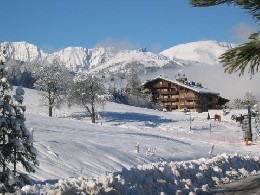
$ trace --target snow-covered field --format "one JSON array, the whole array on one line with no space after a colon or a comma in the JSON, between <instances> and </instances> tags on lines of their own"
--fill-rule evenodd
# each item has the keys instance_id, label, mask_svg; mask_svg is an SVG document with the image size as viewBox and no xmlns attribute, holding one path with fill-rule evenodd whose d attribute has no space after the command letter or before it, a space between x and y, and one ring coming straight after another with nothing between
<instances>
[{"instance_id":1,"label":"snow-covered field","mask_svg":"<svg viewBox=\"0 0 260 195\"><path fill-rule=\"evenodd\" d=\"M23 187L23 191L39 194L52 190L55 194L58 190L76 192L90 192L114 191L119 193L150 194L164 192L168 194L185 188L184 193L198 189L206 189L216 184L252 174L259 173L260 144L255 130L253 128L254 140L251 146L245 146L243 140L243 133L239 124L230 119L233 113L239 114L246 111L232 111L227 115L222 117L222 121L207 120L207 113L196 113L164 112L134 107L108 102L99 108L100 113L97 124L92 124L83 109L75 107L55 109L53 118L47 117L47 108L41 105L41 99L34 90L26 90L24 106L26 105L27 128L34 128L34 144L38 151L38 158L40 164L35 173L29 176L39 185ZM210 111L211 118L215 113L222 114L221 111ZM48 182L56 185L41 185ZM233 152L238 154L229 156ZM216 157L217 154L223 154ZM139 145L139 153L137 150Z\"/></svg>"}]
</instances>

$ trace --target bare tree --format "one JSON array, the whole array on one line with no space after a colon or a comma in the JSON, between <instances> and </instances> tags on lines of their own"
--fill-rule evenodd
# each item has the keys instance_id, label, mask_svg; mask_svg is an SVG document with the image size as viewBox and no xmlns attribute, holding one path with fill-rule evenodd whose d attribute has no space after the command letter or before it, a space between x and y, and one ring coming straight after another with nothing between
<instances>
[{"instance_id":1,"label":"bare tree","mask_svg":"<svg viewBox=\"0 0 260 195\"><path fill-rule=\"evenodd\" d=\"M253 93L247 92L244 97L243 102L244 105L247 106L255 106L253 105L257 104L257 100Z\"/></svg>"},{"instance_id":2,"label":"bare tree","mask_svg":"<svg viewBox=\"0 0 260 195\"><path fill-rule=\"evenodd\" d=\"M47 99L47 103L49 110L49 116L52 117L53 113L53 107L58 105L59 104L62 97L65 93L68 88L68 86L70 82L69 71L65 66L61 64L59 60L55 59L51 62L52 63L46 61L34 63L35 64L35 68L32 73L36 76L37 80L34 85L37 90L43 91L43 96L46 101Z\"/></svg>"},{"instance_id":3,"label":"bare tree","mask_svg":"<svg viewBox=\"0 0 260 195\"><path fill-rule=\"evenodd\" d=\"M260 100L255 107L256 114L255 119L257 123L257 127L260 131Z\"/></svg>"},{"instance_id":4,"label":"bare tree","mask_svg":"<svg viewBox=\"0 0 260 195\"><path fill-rule=\"evenodd\" d=\"M233 109L240 109L244 108L243 104L242 99L238 98L239 99L235 99L228 103L229 107Z\"/></svg>"},{"instance_id":5,"label":"bare tree","mask_svg":"<svg viewBox=\"0 0 260 195\"><path fill-rule=\"evenodd\" d=\"M252 107L257 104L258 100L257 99L254 95L253 93L249 92L245 93L245 94L243 99L240 98L232 100L229 104L229 107L233 109L244 109L248 108L249 104Z\"/></svg>"},{"instance_id":6,"label":"bare tree","mask_svg":"<svg viewBox=\"0 0 260 195\"><path fill-rule=\"evenodd\" d=\"M96 122L96 105L100 103L101 103L102 99L101 97L105 94L105 88L104 86L98 78L93 75L89 74L87 75L83 73L79 73L75 78L71 88L70 87L69 93L69 97L68 99L70 103L75 103L80 105L87 110L87 111L90 115L91 119L91 122L94 123Z\"/></svg>"}]
</instances>

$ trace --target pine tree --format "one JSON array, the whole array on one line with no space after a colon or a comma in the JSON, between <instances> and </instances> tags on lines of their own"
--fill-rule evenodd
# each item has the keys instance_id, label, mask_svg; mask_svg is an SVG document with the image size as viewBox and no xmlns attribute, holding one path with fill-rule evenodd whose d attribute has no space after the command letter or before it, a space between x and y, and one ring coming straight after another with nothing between
<instances>
[{"instance_id":1,"label":"pine tree","mask_svg":"<svg viewBox=\"0 0 260 195\"><path fill-rule=\"evenodd\" d=\"M33 165L37 165L36 156L36 151L33 145L33 141L30 133L24 124L25 120L24 116L25 106L22 106L23 96L24 93L23 88L19 87L16 90L16 94L12 97L9 92L9 90L13 90L7 81L7 74L5 62L2 57L0 60L0 125L0 159L2 168L2 172L0 174L0 191L6 192L7 191L13 191L16 187L20 187L25 184L29 181L26 175L17 171L17 163L21 163L27 172L35 172ZM14 167L13 168L12 172L10 167Z\"/></svg>"},{"instance_id":2,"label":"pine tree","mask_svg":"<svg viewBox=\"0 0 260 195\"><path fill-rule=\"evenodd\" d=\"M220 56L220 60L225 68L225 72L231 73L235 72L240 71L240 75L244 74L247 67L252 75L258 72L258 68L260 64L260 33L257 32L252 34L249 38L251 41L247 43L238 46L229 50L225 53ZM190 5L197 7L202 7L213 6L223 4L233 5L238 6L247 11L257 23L260 19L260 0L190 0Z\"/></svg>"},{"instance_id":3,"label":"pine tree","mask_svg":"<svg viewBox=\"0 0 260 195\"><path fill-rule=\"evenodd\" d=\"M141 81L139 77L139 72L141 68L142 64L136 61L132 61L126 65L127 70L128 70L126 77L126 89L127 101L129 105L141 107L153 108L155 106L152 102L152 94L147 94L143 93L141 83Z\"/></svg>"},{"instance_id":4,"label":"pine tree","mask_svg":"<svg viewBox=\"0 0 260 195\"><path fill-rule=\"evenodd\" d=\"M138 106L139 106L141 98L140 96L141 96L140 88L141 82L139 78L139 71L138 73L139 67L139 63L135 61L132 62L127 64L126 66L128 69L128 71L126 79L127 80L126 87L126 91L128 102L129 105Z\"/></svg>"},{"instance_id":5,"label":"pine tree","mask_svg":"<svg viewBox=\"0 0 260 195\"><path fill-rule=\"evenodd\" d=\"M139 76L139 72L138 74L139 68L139 63L135 61L132 62L127 64L126 66L128 69L127 79L126 90L128 94L134 96L138 94L140 90L141 80L140 82Z\"/></svg>"},{"instance_id":6,"label":"pine tree","mask_svg":"<svg viewBox=\"0 0 260 195\"><path fill-rule=\"evenodd\" d=\"M254 19L259 22L260 18L260 4L259 0L190 0L190 4L193 6L202 7L213 6L223 4L233 5L241 7L241 8L246 10L252 17Z\"/></svg>"}]
</instances>

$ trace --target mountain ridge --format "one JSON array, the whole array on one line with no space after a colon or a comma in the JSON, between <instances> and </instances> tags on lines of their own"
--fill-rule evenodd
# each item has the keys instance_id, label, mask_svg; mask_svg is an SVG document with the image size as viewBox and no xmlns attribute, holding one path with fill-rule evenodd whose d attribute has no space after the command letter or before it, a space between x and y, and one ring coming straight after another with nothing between
<instances>
[{"instance_id":1,"label":"mountain ridge","mask_svg":"<svg viewBox=\"0 0 260 195\"><path fill-rule=\"evenodd\" d=\"M36 60L45 60L43 59L51 60L56 57L60 58L61 62L65 64L69 69L76 72L81 68L90 72L111 71L115 71L120 68L123 69L126 64L135 61L143 65L145 69L155 69L171 67L175 68L192 65L197 63L209 65L214 65L219 64L218 57L223 53L232 47L232 44L214 41L200 41L177 45L162 51L158 54L141 50L131 50L125 49L116 51L114 47L102 47L90 48L90 49L82 47L68 47L50 54L43 52L40 48L33 44L24 41L20 42L4 42L0 44L0 49L5 48L7 58L25 62L32 62Z\"/></svg>"},{"instance_id":2,"label":"mountain ridge","mask_svg":"<svg viewBox=\"0 0 260 195\"><path fill-rule=\"evenodd\" d=\"M178 45L165 50L160 53L170 58L174 57L182 60L186 60L188 59L191 61L198 62L204 64L205 62L211 65L220 64L218 60L218 57L229 49L233 48L235 44L225 43L227 42L207 41L199 41L195 42L192 42Z\"/></svg>"}]
</instances>

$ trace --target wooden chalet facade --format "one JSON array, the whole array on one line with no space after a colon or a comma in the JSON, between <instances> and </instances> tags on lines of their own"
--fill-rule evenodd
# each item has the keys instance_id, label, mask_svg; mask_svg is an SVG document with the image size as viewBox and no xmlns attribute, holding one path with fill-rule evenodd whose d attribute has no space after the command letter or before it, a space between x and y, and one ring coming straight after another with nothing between
<instances>
[{"instance_id":1,"label":"wooden chalet facade","mask_svg":"<svg viewBox=\"0 0 260 195\"><path fill-rule=\"evenodd\" d=\"M175 80L171 80L164 78L160 76L152 80L148 80L143 84L143 88L145 93L151 93L154 102L162 104L166 109L171 110L178 110L187 109L196 112L204 112L210 109L222 109L223 105L230 100L223 98L219 95L220 94L203 87L200 83L195 83L194 81L188 82L187 78L183 75L178 75Z\"/></svg>"}]
</instances>

